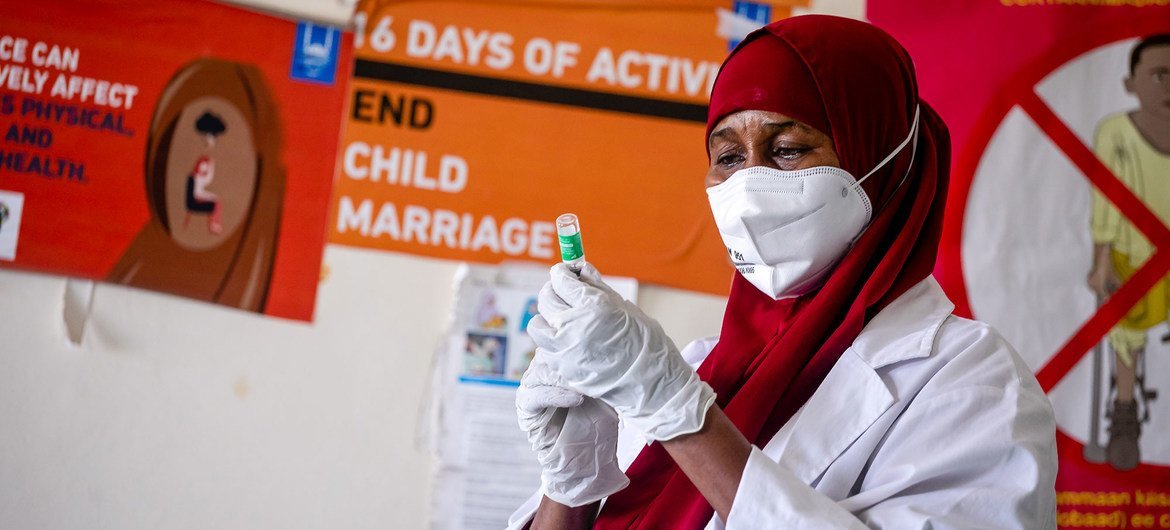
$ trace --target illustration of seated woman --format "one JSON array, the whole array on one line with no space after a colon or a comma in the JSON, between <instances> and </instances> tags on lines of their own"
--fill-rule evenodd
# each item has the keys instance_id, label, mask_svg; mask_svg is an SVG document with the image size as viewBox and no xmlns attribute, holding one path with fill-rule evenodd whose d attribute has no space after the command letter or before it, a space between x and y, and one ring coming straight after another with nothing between
<instances>
[{"instance_id":1,"label":"illustration of seated woman","mask_svg":"<svg viewBox=\"0 0 1170 530\"><path fill-rule=\"evenodd\" d=\"M212 234L218 234L222 232L218 197L213 193L207 190L207 186L214 180L214 163L210 158L205 156L198 160L192 172L187 178L185 203L187 211L184 227L188 225L193 214L209 214L208 225L208 231Z\"/></svg>"},{"instance_id":2,"label":"illustration of seated woman","mask_svg":"<svg viewBox=\"0 0 1170 530\"><path fill-rule=\"evenodd\" d=\"M197 161L192 171L187 177L185 197L185 204L187 212L184 221L184 229L188 225L193 214L208 215L208 231L212 234L219 234L223 231L220 214L220 204L217 196L207 189L214 179L214 162L210 156L205 155ZM214 148L217 136L224 133L226 126L220 118L206 110L196 121L195 128L205 139L209 151Z\"/></svg>"}]
</instances>

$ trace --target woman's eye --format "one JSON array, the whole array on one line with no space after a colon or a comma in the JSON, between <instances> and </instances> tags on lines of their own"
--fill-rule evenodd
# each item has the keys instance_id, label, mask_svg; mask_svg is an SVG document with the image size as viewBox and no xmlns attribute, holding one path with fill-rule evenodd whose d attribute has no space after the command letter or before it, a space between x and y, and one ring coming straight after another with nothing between
<instances>
[{"instance_id":1,"label":"woman's eye","mask_svg":"<svg viewBox=\"0 0 1170 530\"><path fill-rule=\"evenodd\" d=\"M734 152L730 152L719 156L717 159L717 163L724 166L731 166L736 164L742 161L742 156L738 153Z\"/></svg>"},{"instance_id":2,"label":"woman's eye","mask_svg":"<svg viewBox=\"0 0 1170 530\"><path fill-rule=\"evenodd\" d=\"M778 158L789 160L793 160L797 159L809 150L805 148L777 147L772 150L772 156Z\"/></svg>"}]
</instances>

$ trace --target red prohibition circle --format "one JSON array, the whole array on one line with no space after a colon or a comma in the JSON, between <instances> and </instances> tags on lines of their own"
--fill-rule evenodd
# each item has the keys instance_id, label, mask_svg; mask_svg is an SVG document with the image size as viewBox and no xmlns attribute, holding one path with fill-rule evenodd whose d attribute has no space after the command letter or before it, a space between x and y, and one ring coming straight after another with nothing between
<instances>
[{"instance_id":1,"label":"red prohibition circle","mask_svg":"<svg viewBox=\"0 0 1170 530\"><path fill-rule=\"evenodd\" d=\"M1063 39L1023 67L997 90L975 123L965 144L957 147L944 223L943 242L940 246L938 272L960 314L972 315L963 268L962 254L963 228L974 177L991 139L1011 109L1040 99L1034 88L1053 71L1084 54L1109 44L1150 34L1167 32L1166 21L1160 17L1131 18L1132 24L1093 28L1078 33L1074 38ZM1170 483L1170 466L1142 463L1135 469L1124 472L1116 471L1107 464L1090 464L1081 457L1083 445L1058 429L1057 435L1062 479L1058 479L1058 490L1062 489L1060 482L1091 485L1097 489L1147 487ZM1073 367L1089 349L1085 349L1072 359L1064 359L1063 366L1047 381L1038 373L1046 392ZM1170 248L1163 248L1161 254L1170 259ZM1103 338L1103 332L1095 340Z\"/></svg>"}]
</instances>

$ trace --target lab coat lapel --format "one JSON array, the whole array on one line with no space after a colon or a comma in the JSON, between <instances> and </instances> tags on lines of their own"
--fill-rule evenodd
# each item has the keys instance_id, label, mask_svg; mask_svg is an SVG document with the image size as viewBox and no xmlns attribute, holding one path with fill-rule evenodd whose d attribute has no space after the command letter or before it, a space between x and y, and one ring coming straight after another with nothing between
<instances>
[{"instance_id":1,"label":"lab coat lapel","mask_svg":"<svg viewBox=\"0 0 1170 530\"><path fill-rule=\"evenodd\" d=\"M785 465L806 484L810 484L893 404L894 398L876 372L849 348L823 381L821 388L833 388L833 392L817 392L806 404L797 418L779 462Z\"/></svg>"},{"instance_id":2,"label":"lab coat lapel","mask_svg":"<svg viewBox=\"0 0 1170 530\"><path fill-rule=\"evenodd\" d=\"M928 277L877 314L856 338L852 347L845 351L794 421L790 435L779 460L807 484L811 484L863 433L894 403L895 398L877 371L882 368L901 361L930 355L938 329L955 308L932 277Z\"/></svg>"}]
</instances>

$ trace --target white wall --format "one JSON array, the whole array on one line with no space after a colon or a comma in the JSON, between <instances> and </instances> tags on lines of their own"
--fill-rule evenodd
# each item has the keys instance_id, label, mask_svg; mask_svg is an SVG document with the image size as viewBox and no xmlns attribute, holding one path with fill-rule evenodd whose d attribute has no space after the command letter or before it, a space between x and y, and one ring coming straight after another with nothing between
<instances>
[{"instance_id":1,"label":"white wall","mask_svg":"<svg viewBox=\"0 0 1170 530\"><path fill-rule=\"evenodd\" d=\"M860 19L864 18L865 12L865 0L811 0L809 8L799 8L793 11L796 14L817 13L843 16Z\"/></svg>"},{"instance_id":2,"label":"white wall","mask_svg":"<svg viewBox=\"0 0 1170 530\"><path fill-rule=\"evenodd\" d=\"M425 528L429 503L431 457L414 444L414 430L432 355L450 310L455 263L330 246L326 251L327 280L320 285L316 322L310 325L275 320L145 291L102 285L97 288L92 315L81 348L68 347L61 322L63 278L0 270L0 529L298 529ZM646 285L640 290L641 304L680 343L717 332L722 312L721 298ZM814 8L859 17L862 0L827 0ZM305 0L285 0L297 6L311 5Z\"/></svg>"},{"instance_id":3,"label":"white wall","mask_svg":"<svg viewBox=\"0 0 1170 530\"><path fill-rule=\"evenodd\" d=\"M267 12L279 16L301 20L305 20L342 26L346 25L359 0L219 0L225 3L236 4L253 11Z\"/></svg>"},{"instance_id":4,"label":"white wall","mask_svg":"<svg viewBox=\"0 0 1170 530\"><path fill-rule=\"evenodd\" d=\"M17 529L292 528L424 528L432 462L428 453L413 446L415 424L432 356L452 303L451 282L456 263L330 246L325 261L331 273L320 289L316 322L310 325L281 321L144 291L100 284L82 348L67 347L61 319L64 279L28 273L0 272L0 429L0 527ZM645 306L679 342L717 332L723 303L720 298L646 286L640 293Z\"/></svg>"}]
</instances>

